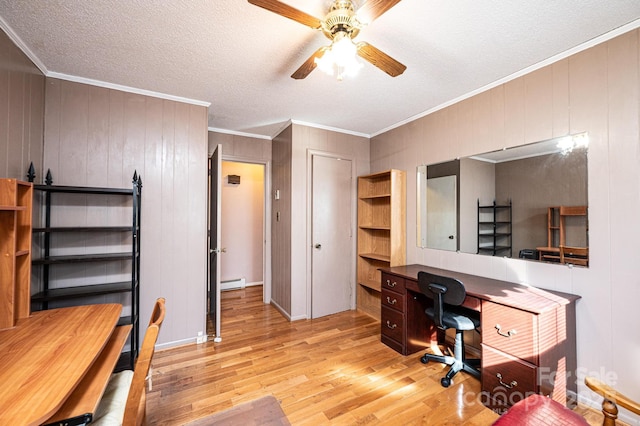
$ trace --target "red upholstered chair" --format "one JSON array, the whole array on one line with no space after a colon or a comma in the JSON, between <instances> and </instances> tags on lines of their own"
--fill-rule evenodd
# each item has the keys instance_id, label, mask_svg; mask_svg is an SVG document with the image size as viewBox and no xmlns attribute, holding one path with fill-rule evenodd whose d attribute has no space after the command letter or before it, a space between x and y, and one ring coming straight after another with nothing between
<instances>
[{"instance_id":1,"label":"red upholstered chair","mask_svg":"<svg viewBox=\"0 0 640 426\"><path fill-rule=\"evenodd\" d=\"M493 425L502 426L514 425L521 426L554 426L589 425L584 418L556 401L538 394L534 394L518 402L499 418ZM640 415L640 404L593 377L585 377L585 384L596 393L603 397L602 407L603 419L603 426L615 426L618 413L618 405L637 415Z\"/></svg>"},{"instance_id":2,"label":"red upholstered chair","mask_svg":"<svg viewBox=\"0 0 640 426\"><path fill-rule=\"evenodd\" d=\"M538 394L534 394L518 402L499 418L493 425L496 426L508 426L512 425L523 426L572 426L574 425L589 426L589 423L581 416L550 398Z\"/></svg>"}]
</instances>

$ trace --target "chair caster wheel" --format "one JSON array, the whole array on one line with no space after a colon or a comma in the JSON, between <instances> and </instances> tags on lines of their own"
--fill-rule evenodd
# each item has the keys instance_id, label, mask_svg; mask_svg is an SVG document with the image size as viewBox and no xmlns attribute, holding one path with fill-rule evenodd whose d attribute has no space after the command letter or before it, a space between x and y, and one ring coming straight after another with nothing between
<instances>
[{"instance_id":1,"label":"chair caster wheel","mask_svg":"<svg viewBox=\"0 0 640 426\"><path fill-rule=\"evenodd\" d=\"M423 364L427 364L429 362L429 358L425 355L421 357L421 361Z\"/></svg>"},{"instance_id":2,"label":"chair caster wheel","mask_svg":"<svg viewBox=\"0 0 640 426\"><path fill-rule=\"evenodd\" d=\"M450 386L451 382L451 379L445 377L441 379L441 385L446 388Z\"/></svg>"}]
</instances>

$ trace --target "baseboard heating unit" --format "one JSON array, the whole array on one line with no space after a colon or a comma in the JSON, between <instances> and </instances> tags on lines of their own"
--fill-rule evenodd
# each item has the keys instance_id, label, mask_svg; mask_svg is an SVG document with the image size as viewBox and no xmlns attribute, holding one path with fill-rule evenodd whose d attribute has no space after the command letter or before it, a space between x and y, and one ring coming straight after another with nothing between
<instances>
[{"instance_id":1,"label":"baseboard heating unit","mask_svg":"<svg viewBox=\"0 0 640 426\"><path fill-rule=\"evenodd\" d=\"M232 290L245 288L246 284L245 278L237 278L237 279L221 281L220 288L221 291L228 290Z\"/></svg>"}]
</instances>

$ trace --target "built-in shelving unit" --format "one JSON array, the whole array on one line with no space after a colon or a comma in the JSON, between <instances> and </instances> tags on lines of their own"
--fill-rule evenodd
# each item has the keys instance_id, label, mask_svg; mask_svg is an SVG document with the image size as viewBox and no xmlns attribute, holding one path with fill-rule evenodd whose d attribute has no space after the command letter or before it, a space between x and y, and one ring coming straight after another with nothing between
<instances>
[{"instance_id":1,"label":"built-in shelving unit","mask_svg":"<svg viewBox=\"0 0 640 426\"><path fill-rule=\"evenodd\" d=\"M405 264L406 254L406 175L404 171L398 170L387 171L358 177L358 247L357 270L357 308L380 320L381 268Z\"/></svg>"},{"instance_id":2,"label":"built-in shelving unit","mask_svg":"<svg viewBox=\"0 0 640 426\"><path fill-rule=\"evenodd\" d=\"M13 179L2 178L0 182L0 329L13 327L19 319L28 317L30 313L29 293L31 273L31 241L33 184Z\"/></svg>"},{"instance_id":3,"label":"built-in shelving unit","mask_svg":"<svg viewBox=\"0 0 640 426\"><path fill-rule=\"evenodd\" d=\"M123 312L127 312L119 321L119 325L128 324L133 325L130 337L129 350L123 354L117 368L133 369L139 345L140 222L142 180L135 172L131 189L48 185L34 185L34 190L42 194L42 205L43 227L33 228L34 240L40 248L40 254L32 260L32 265L39 268L39 282L32 284L36 291L30 298L33 310L43 310L55 307L99 302L100 297L110 297L107 301L114 301L114 296L123 306ZM77 275L84 279L74 279ZM120 298L116 294L126 294ZM78 215L77 210L85 211ZM84 222L79 226L78 220Z\"/></svg>"},{"instance_id":4,"label":"built-in shelving unit","mask_svg":"<svg viewBox=\"0 0 640 426\"><path fill-rule=\"evenodd\" d=\"M478 199L477 208L478 237L477 244L477 254L497 255L512 256L512 204L510 200L508 204L498 205L495 200L491 205L481 205Z\"/></svg>"},{"instance_id":5,"label":"built-in shelving unit","mask_svg":"<svg viewBox=\"0 0 640 426\"><path fill-rule=\"evenodd\" d=\"M547 208L547 247L538 247L539 257L540 260L552 262L560 262L561 258L560 253L560 246L567 246L567 219L571 217L577 218L581 216L583 223L578 228L584 231L584 248L588 249L587 238L587 233L588 229L587 220L587 206L552 206ZM582 259L585 261L577 263L585 266L588 262L588 255L586 255L587 259ZM566 263L573 263L578 259L574 259L574 262L569 261ZM573 247L576 244L568 244ZM569 255L568 259L572 259Z\"/></svg>"}]
</instances>

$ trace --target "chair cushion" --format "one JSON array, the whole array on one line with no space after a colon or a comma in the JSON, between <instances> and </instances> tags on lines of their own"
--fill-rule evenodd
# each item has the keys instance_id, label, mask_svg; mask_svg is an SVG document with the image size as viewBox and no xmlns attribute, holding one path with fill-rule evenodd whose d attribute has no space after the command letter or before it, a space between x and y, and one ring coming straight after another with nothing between
<instances>
[{"instance_id":1,"label":"chair cushion","mask_svg":"<svg viewBox=\"0 0 640 426\"><path fill-rule=\"evenodd\" d=\"M576 425L585 426L589 425L583 417L550 398L537 394L533 394L524 399L519 401L493 423L494 426L507 426L511 425L524 426L571 426Z\"/></svg>"},{"instance_id":2,"label":"chair cushion","mask_svg":"<svg viewBox=\"0 0 640 426\"><path fill-rule=\"evenodd\" d=\"M466 310L462 311L454 308L449 311L449 306L446 311L443 312L443 324L445 328L452 328L463 331L468 330L473 330L480 326L480 322L479 315L475 312ZM433 308L428 308L424 312L431 318L435 317Z\"/></svg>"},{"instance_id":3,"label":"chair cushion","mask_svg":"<svg viewBox=\"0 0 640 426\"><path fill-rule=\"evenodd\" d=\"M134 372L130 370L125 370L111 376L104 393L100 401L91 424L101 426L122 425L128 395Z\"/></svg>"}]
</instances>

